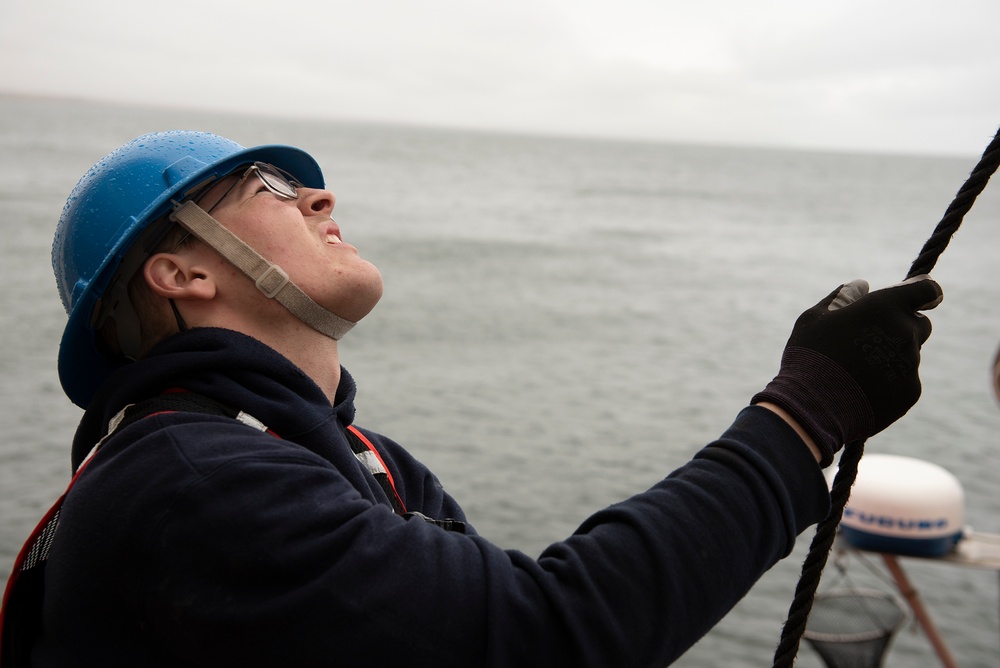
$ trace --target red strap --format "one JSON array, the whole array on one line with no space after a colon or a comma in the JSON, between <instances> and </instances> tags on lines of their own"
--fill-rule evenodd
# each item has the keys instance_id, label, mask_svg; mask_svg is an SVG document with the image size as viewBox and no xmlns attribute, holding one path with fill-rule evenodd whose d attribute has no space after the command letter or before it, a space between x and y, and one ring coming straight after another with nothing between
<instances>
[{"instance_id":1,"label":"red strap","mask_svg":"<svg viewBox=\"0 0 1000 668\"><path fill-rule=\"evenodd\" d=\"M350 425L346 428L351 431L374 455L380 463L385 473L396 500L404 513L406 512L405 505L402 500L396 489L392 475L389 469L386 465L380 454L373 444L354 425Z\"/></svg>"}]
</instances>

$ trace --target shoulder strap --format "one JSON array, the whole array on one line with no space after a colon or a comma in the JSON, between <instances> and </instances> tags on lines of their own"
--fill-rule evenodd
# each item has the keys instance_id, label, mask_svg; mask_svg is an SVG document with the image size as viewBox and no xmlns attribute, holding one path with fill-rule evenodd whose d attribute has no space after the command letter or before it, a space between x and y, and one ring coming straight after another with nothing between
<instances>
[{"instance_id":1,"label":"shoulder strap","mask_svg":"<svg viewBox=\"0 0 1000 668\"><path fill-rule=\"evenodd\" d=\"M277 437L276 433L269 429L261 422L249 414L202 395L182 389L172 389L160 395L129 405L113 418L109 427L108 436L117 431L143 418L163 413L180 412L194 412L232 418L262 431L266 431Z\"/></svg>"},{"instance_id":2,"label":"shoulder strap","mask_svg":"<svg viewBox=\"0 0 1000 668\"><path fill-rule=\"evenodd\" d=\"M163 413L176 412L194 412L234 418L238 417L239 411L202 395L181 390L171 390L165 393L127 406L120 415L117 422L113 420L109 432L117 431L143 418Z\"/></svg>"},{"instance_id":3,"label":"shoulder strap","mask_svg":"<svg viewBox=\"0 0 1000 668\"><path fill-rule=\"evenodd\" d=\"M387 495L395 512L408 520L417 518L446 530L463 534L467 532L466 524L462 521L450 518L442 519L434 519L415 511L407 511L403 502L397 491L392 476L375 446L355 425L349 425L346 429L348 440L355 455L376 479Z\"/></svg>"},{"instance_id":4,"label":"shoulder strap","mask_svg":"<svg viewBox=\"0 0 1000 668\"><path fill-rule=\"evenodd\" d=\"M396 513L404 516L407 511L396 489L392 476L378 451L368 438L363 435L361 431L350 424L346 429L347 439L356 457L373 476L382 488Z\"/></svg>"}]
</instances>

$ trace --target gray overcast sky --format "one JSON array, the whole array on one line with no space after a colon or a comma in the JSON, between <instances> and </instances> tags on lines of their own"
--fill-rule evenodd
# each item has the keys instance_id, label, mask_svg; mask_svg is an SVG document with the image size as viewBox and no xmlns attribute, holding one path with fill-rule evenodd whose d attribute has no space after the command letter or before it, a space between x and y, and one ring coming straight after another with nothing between
<instances>
[{"instance_id":1,"label":"gray overcast sky","mask_svg":"<svg viewBox=\"0 0 1000 668\"><path fill-rule=\"evenodd\" d=\"M840 0L822 3L808 0L327 0L179 0L151 2L144 0L0 0L0 92L51 95L297 116L680 141L979 156L1000 125L1000 0Z\"/></svg>"}]
</instances>

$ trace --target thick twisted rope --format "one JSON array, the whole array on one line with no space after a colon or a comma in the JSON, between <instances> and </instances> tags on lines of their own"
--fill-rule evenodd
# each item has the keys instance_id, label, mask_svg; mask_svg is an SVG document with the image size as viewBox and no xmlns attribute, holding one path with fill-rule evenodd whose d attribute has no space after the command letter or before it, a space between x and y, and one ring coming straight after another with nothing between
<instances>
[{"instance_id":1,"label":"thick twisted rope","mask_svg":"<svg viewBox=\"0 0 1000 668\"><path fill-rule=\"evenodd\" d=\"M865 442L861 440L847 444L841 457L831 492L831 510L828 516L819 523L803 565L797 586L774 658L773 668L788 668L793 665L820 580L835 538L836 533L858 472L858 466L864 451ZM1000 129L979 160L979 162L946 211L943 217L911 266L906 278L930 273L969 210L1000 164Z\"/></svg>"}]
</instances>

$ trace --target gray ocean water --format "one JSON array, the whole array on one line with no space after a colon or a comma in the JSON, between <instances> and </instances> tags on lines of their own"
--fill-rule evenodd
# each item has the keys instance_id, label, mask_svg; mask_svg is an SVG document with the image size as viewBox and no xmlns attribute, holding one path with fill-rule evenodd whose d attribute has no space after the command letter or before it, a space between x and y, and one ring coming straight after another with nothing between
<instances>
[{"instance_id":1,"label":"gray ocean water","mask_svg":"<svg viewBox=\"0 0 1000 668\"><path fill-rule=\"evenodd\" d=\"M718 435L773 373L791 325L798 315L843 281L863 276L877 288L900 280L979 157L886 156L564 139L208 114L0 97L0 344L0 576L5 578L22 541L69 480L69 443L81 413L61 393L54 363L65 318L49 267L50 237L66 196L84 170L113 148L147 131L181 128L215 131L246 145L275 142L299 145L316 156L338 198L336 217L346 239L382 269L387 287L382 304L343 341L342 360L359 382L359 422L398 439L434 469L482 533L500 545L533 553L568 535L589 513L650 485ZM964 485L967 523L980 532L1000 533L1000 409L990 390L989 370L1000 339L1000 182L981 196L934 272L947 297L933 314L934 334L924 349L922 400L903 420L868 442L868 450L925 458L952 471ZM961 666L1000 665L997 572L905 559L903 563ZM811 531L720 625L675 665L691 667L770 665ZM936 666L928 641L909 627L895 639L885 666ZM892 590L879 569L854 557L846 563L849 583ZM803 644L798 666L821 666L815 652ZM831 567L823 586L840 579Z\"/></svg>"}]
</instances>

